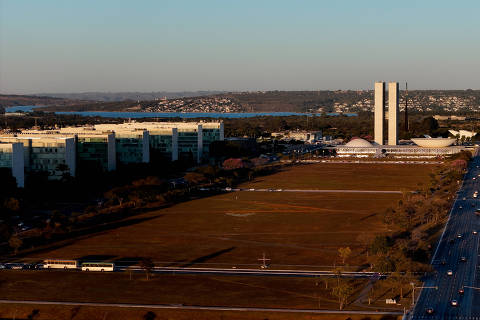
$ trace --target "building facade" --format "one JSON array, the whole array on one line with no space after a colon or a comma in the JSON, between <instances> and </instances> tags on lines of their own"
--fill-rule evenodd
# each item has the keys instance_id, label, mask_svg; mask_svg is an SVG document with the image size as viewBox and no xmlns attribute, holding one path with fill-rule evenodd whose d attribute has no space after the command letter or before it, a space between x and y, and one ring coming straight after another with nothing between
<instances>
[{"instance_id":1,"label":"building facade","mask_svg":"<svg viewBox=\"0 0 480 320\"><path fill-rule=\"evenodd\" d=\"M12 143L0 143L0 168L7 168L11 170L11 174L16 180L17 186L23 188L25 184L24 161L23 143L14 142Z\"/></svg>"}]
</instances>

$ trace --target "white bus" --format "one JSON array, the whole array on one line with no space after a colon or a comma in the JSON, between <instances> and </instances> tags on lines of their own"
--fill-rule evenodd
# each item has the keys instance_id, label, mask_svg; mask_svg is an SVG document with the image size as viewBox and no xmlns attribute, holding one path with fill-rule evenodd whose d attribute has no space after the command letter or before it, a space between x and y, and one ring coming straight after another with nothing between
<instances>
[{"instance_id":1,"label":"white bus","mask_svg":"<svg viewBox=\"0 0 480 320\"><path fill-rule=\"evenodd\" d=\"M103 272L106 271L110 271L110 272L114 271L114 263L102 262L85 262L83 263L82 264L82 271L99 271Z\"/></svg>"},{"instance_id":2,"label":"white bus","mask_svg":"<svg viewBox=\"0 0 480 320\"><path fill-rule=\"evenodd\" d=\"M48 269L76 269L80 266L77 260L62 260L50 259L46 259L45 261L44 259L44 264L43 268Z\"/></svg>"}]
</instances>

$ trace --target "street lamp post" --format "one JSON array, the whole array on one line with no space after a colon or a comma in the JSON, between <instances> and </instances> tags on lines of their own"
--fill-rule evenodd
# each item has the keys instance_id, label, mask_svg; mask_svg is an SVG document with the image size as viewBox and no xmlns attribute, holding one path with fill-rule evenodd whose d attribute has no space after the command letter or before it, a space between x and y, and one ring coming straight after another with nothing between
<instances>
[{"instance_id":1,"label":"street lamp post","mask_svg":"<svg viewBox=\"0 0 480 320\"><path fill-rule=\"evenodd\" d=\"M438 286L425 286L415 287L415 283L413 282L410 283L410 284L412 287L412 301L411 305L413 306L415 303L415 289L433 289L438 290Z\"/></svg>"}]
</instances>

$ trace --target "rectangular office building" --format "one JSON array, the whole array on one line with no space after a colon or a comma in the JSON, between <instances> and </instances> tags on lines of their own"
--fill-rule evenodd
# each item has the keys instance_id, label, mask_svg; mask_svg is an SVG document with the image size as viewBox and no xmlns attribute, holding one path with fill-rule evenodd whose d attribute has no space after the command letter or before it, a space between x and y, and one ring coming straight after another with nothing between
<instances>
[{"instance_id":1,"label":"rectangular office building","mask_svg":"<svg viewBox=\"0 0 480 320\"><path fill-rule=\"evenodd\" d=\"M76 152L75 139L71 137L40 136L19 135L15 136L4 136L0 137L0 142L18 142L23 144L25 170L28 172L47 172L50 180L61 179L66 173L75 177L76 169Z\"/></svg>"},{"instance_id":2,"label":"rectangular office building","mask_svg":"<svg viewBox=\"0 0 480 320\"><path fill-rule=\"evenodd\" d=\"M23 144L14 142L15 143L0 143L0 168L7 168L11 170L11 174L16 180L17 186L23 188L25 183L24 168L24 157Z\"/></svg>"}]
</instances>

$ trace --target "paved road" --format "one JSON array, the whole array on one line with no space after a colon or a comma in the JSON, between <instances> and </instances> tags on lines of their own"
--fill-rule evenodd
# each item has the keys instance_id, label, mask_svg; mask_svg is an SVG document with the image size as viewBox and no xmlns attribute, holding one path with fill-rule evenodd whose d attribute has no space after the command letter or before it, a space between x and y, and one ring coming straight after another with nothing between
<instances>
[{"instance_id":1,"label":"paved road","mask_svg":"<svg viewBox=\"0 0 480 320\"><path fill-rule=\"evenodd\" d=\"M114 303L97 303L77 302L43 301L33 301L11 300L0 300L0 304L17 304L50 305L88 306L99 307L110 307L133 308L158 309L174 309L197 310L229 311L258 312L298 313L330 314L343 314L348 315L352 314L367 315L401 315L401 312L392 311L388 312L356 311L323 310L309 309L298 309L276 308L239 307L203 306L187 306L179 304L164 305L138 304Z\"/></svg>"},{"instance_id":2,"label":"paved road","mask_svg":"<svg viewBox=\"0 0 480 320\"><path fill-rule=\"evenodd\" d=\"M222 191L233 192L241 191L256 192L284 192L307 193L363 193L370 194L368 193L381 194L402 194L402 191L396 190L363 190L341 189L284 189L262 188L223 188ZM201 191L208 191L208 188L202 188Z\"/></svg>"},{"instance_id":3,"label":"paved road","mask_svg":"<svg viewBox=\"0 0 480 320\"><path fill-rule=\"evenodd\" d=\"M336 276L335 272L329 271L299 270L287 270L263 269L215 268L197 268L159 267L155 267L152 272L157 273L180 274L203 274L220 275L243 276L271 276L294 277ZM384 276L374 272L350 272L346 271L341 274L342 277L351 278L359 278L382 277ZM129 268L126 266L117 266L114 268L118 271L125 271ZM134 265L130 270L143 272L144 270Z\"/></svg>"},{"instance_id":4,"label":"paved road","mask_svg":"<svg viewBox=\"0 0 480 320\"><path fill-rule=\"evenodd\" d=\"M245 276L268 276L291 277L333 277L338 275L332 271L307 270L275 269L234 268L226 268L172 267L154 267L151 271L152 273L169 274L186 274L209 275ZM341 277L346 278L360 278L383 277L385 275L374 272L359 272L345 271L341 273ZM129 270L136 272L144 272L144 269L137 265L128 266L116 264L115 267L115 272L123 272ZM6 265L10 270L14 264L15 265L24 272L48 272L51 270L41 269L22 269L27 265L23 263L7 263ZM81 271L80 269L64 271L63 269L56 269L57 271L64 272ZM6 270L2 270L2 272L8 272L7 268Z\"/></svg>"},{"instance_id":5,"label":"paved road","mask_svg":"<svg viewBox=\"0 0 480 320\"><path fill-rule=\"evenodd\" d=\"M443 164L443 161L421 161L409 160L389 161L377 160L379 161L365 160L326 160L304 159L298 160L280 160L281 163L289 163L293 162L300 163L305 163L309 164L318 163L343 164L391 164L389 165L396 164L424 164L428 165L437 164Z\"/></svg>"},{"instance_id":6,"label":"paved road","mask_svg":"<svg viewBox=\"0 0 480 320\"><path fill-rule=\"evenodd\" d=\"M480 277L478 272L479 234L473 234L473 230L480 232L480 216L475 216L475 209L480 207L480 194L478 199L473 198L474 192L480 189L479 176L480 157L476 156L471 163L459 193L451 211L449 219L432 260L434 271L424 283L424 287L438 287L438 289L423 289L411 317L413 319L480 319L480 291L465 287L480 287ZM426 313L426 308L434 308L434 314L430 315ZM458 301L458 306L451 306L452 299ZM461 257L465 257L468 261L460 262ZM447 270L452 270L453 275L447 275ZM463 288L464 295L458 291ZM457 235L461 235L460 239Z\"/></svg>"}]
</instances>

